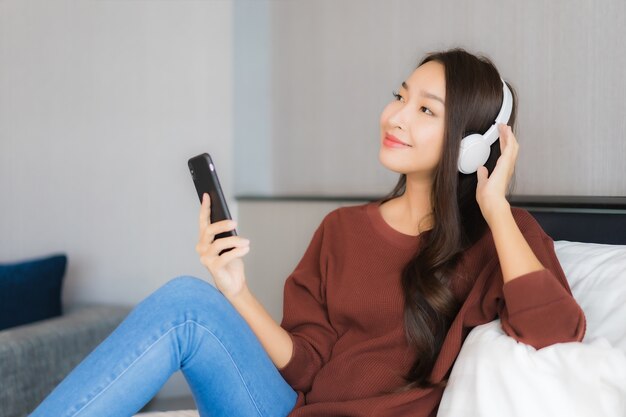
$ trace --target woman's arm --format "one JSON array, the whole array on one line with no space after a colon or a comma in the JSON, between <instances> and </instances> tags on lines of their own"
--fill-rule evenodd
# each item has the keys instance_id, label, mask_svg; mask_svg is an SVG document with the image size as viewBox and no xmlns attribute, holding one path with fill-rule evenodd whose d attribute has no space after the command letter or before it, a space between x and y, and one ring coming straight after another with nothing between
<instances>
[{"instance_id":1,"label":"woman's arm","mask_svg":"<svg viewBox=\"0 0 626 417\"><path fill-rule=\"evenodd\" d=\"M525 274L540 270L545 268L534 254L515 221L509 204L505 196L514 168L519 148L518 144L509 125L499 124L499 139L501 154L491 175L487 178L487 168L482 166L477 169L477 181L476 198L482 213L491 230L503 275L503 279L505 283Z\"/></svg>"},{"instance_id":2,"label":"woman's arm","mask_svg":"<svg viewBox=\"0 0 626 417\"><path fill-rule=\"evenodd\" d=\"M555 343L571 341L581 341L585 334L586 322L583 311L572 296L566 279L556 256L551 238L545 234L530 214L520 212L520 220L525 226L523 234L514 217L510 205L505 198L505 193L512 175L519 146L509 126L499 125L501 154L492 173L488 179L486 167L482 166L478 168L476 197L483 215L491 230L500 266L499 271L503 278L495 278L505 284L493 282L494 293L486 296L483 301L490 305L497 305L499 315L505 332L519 341L533 346L538 349ZM500 293L506 302L501 303ZM523 216L530 217L524 220Z\"/></svg>"},{"instance_id":3,"label":"woman's arm","mask_svg":"<svg viewBox=\"0 0 626 417\"><path fill-rule=\"evenodd\" d=\"M199 240L195 250L200 254L201 263L207 267L214 279L217 288L230 302L249 325L276 366L280 369L289 362L292 356L293 342L289 334L275 322L256 298L252 295L247 285L242 258L249 250L249 241L239 236L232 236L220 239L214 239L218 233L234 229L236 222L232 220L223 220L211 223L210 219L211 207L209 194L204 192L199 217ZM222 250L234 246L233 250L220 255Z\"/></svg>"},{"instance_id":4,"label":"woman's arm","mask_svg":"<svg viewBox=\"0 0 626 417\"><path fill-rule=\"evenodd\" d=\"M278 369L282 368L288 363L292 356L293 344L292 340L288 332L281 327L273 319L262 305L246 286L239 294L233 297L228 297L230 302L247 322Z\"/></svg>"},{"instance_id":5,"label":"woman's arm","mask_svg":"<svg viewBox=\"0 0 626 417\"><path fill-rule=\"evenodd\" d=\"M488 223L492 233L500 265L502 270L503 280L506 283L516 278L528 273L544 269L545 267L537 258L519 228L515 221L508 202L504 200L499 208L493 210L493 214Z\"/></svg>"}]
</instances>

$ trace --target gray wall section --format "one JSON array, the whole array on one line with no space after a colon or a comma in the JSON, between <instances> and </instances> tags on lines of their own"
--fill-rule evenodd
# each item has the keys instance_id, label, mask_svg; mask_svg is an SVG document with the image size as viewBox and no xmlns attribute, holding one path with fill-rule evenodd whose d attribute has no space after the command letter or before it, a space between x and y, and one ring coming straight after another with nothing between
<instances>
[{"instance_id":1,"label":"gray wall section","mask_svg":"<svg viewBox=\"0 0 626 417\"><path fill-rule=\"evenodd\" d=\"M268 4L271 23L266 49L271 55L271 121L272 157L251 165L237 164L237 174L258 182L258 187L249 182L236 193L247 194L250 190L265 195L267 177L257 172L272 172L272 195L369 195L387 192L395 183L397 174L386 170L378 161L380 112L392 98L391 93L412 70L425 52L457 46L491 57L505 79L511 82L519 94L517 137L520 144L515 193L520 194L590 195L626 195L626 99L626 79L623 75L626 59L626 49L621 46L626 35L626 2L621 0L495 1L336 0L255 2ZM253 147L260 135L235 138ZM235 113L237 122L245 116Z\"/></svg>"},{"instance_id":2,"label":"gray wall section","mask_svg":"<svg viewBox=\"0 0 626 417\"><path fill-rule=\"evenodd\" d=\"M273 191L272 170L274 157L271 132L272 91L270 79L271 64L270 13L269 3L262 1L247 0L249 1L235 1L233 7L233 72L233 106L235 118L233 129L235 167L237 167L237 174L234 179L235 187L230 193L237 191L244 194L255 193L271 195Z\"/></svg>"},{"instance_id":3,"label":"gray wall section","mask_svg":"<svg viewBox=\"0 0 626 417\"><path fill-rule=\"evenodd\" d=\"M225 190L233 190L232 119L232 5L229 1L209 2L184 1L148 2L90 1L0 1L0 187L2 197L0 245L1 259L15 259L57 250L70 252L64 302L103 301L135 302L175 275L206 273L194 250L197 237L199 202L185 162L190 157L208 150L214 156ZM238 215L230 193L234 216Z\"/></svg>"},{"instance_id":4,"label":"gray wall section","mask_svg":"<svg viewBox=\"0 0 626 417\"><path fill-rule=\"evenodd\" d=\"M0 263L62 251L69 255L63 294L65 304L94 302L134 304L176 275L190 274L212 280L194 249L197 240L199 203L186 164L187 158L206 151L213 155L225 190L233 190L232 107L232 1L1 0L0 11ZM180 373L176 373L158 396L190 394ZM234 217L238 217L232 192L227 195Z\"/></svg>"}]
</instances>

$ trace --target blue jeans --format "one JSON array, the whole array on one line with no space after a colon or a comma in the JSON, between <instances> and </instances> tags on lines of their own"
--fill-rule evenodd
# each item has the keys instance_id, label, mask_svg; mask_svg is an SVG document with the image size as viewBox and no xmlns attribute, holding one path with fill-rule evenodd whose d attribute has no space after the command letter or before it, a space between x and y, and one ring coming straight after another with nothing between
<instances>
[{"instance_id":1,"label":"blue jeans","mask_svg":"<svg viewBox=\"0 0 626 417\"><path fill-rule=\"evenodd\" d=\"M33 412L29 417L118 417L134 415L152 398L175 371L181 370L192 391L200 416L286 416L295 406L297 394L282 377L251 329L226 298L212 285L198 278L182 275L171 280L150 295L135 307L119 326L68 375Z\"/></svg>"}]
</instances>

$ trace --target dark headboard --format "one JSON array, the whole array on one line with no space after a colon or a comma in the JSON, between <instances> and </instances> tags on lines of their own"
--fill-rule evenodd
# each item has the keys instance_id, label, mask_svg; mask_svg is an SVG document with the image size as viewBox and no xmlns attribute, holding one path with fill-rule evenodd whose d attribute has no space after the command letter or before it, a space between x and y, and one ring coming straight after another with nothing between
<instances>
[{"instance_id":1,"label":"dark headboard","mask_svg":"<svg viewBox=\"0 0 626 417\"><path fill-rule=\"evenodd\" d=\"M626 197L548 196L511 196L509 200L512 206L520 207L526 209L535 217L547 234L555 240L563 240L596 243L615 244L626 244Z\"/></svg>"},{"instance_id":2,"label":"dark headboard","mask_svg":"<svg viewBox=\"0 0 626 417\"><path fill-rule=\"evenodd\" d=\"M626 197L566 196L540 196L526 195L524 196L510 196L508 200L514 206L526 209L534 216L545 231L555 240L563 240L594 243L615 244L626 244ZM238 201L255 200L286 201L353 201L357 202L372 201L382 196L305 196L299 195L281 196L240 195L235 197Z\"/></svg>"}]
</instances>

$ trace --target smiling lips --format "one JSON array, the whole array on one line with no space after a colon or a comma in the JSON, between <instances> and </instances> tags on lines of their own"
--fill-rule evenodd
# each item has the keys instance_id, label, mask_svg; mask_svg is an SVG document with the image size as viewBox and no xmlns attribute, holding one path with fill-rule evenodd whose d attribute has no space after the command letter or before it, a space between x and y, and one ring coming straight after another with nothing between
<instances>
[{"instance_id":1,"label":"smiling lips","mask_svg":"<svg viewBox=\"0 0 626 417\"><path fill-rule=\"evenodd\" d=\"M386 133L384 139L383 144L389 147L395 147L393 148L402 147L409 147L411 146L401 141L392 135Z\"/></svg>"}]
</instances>

